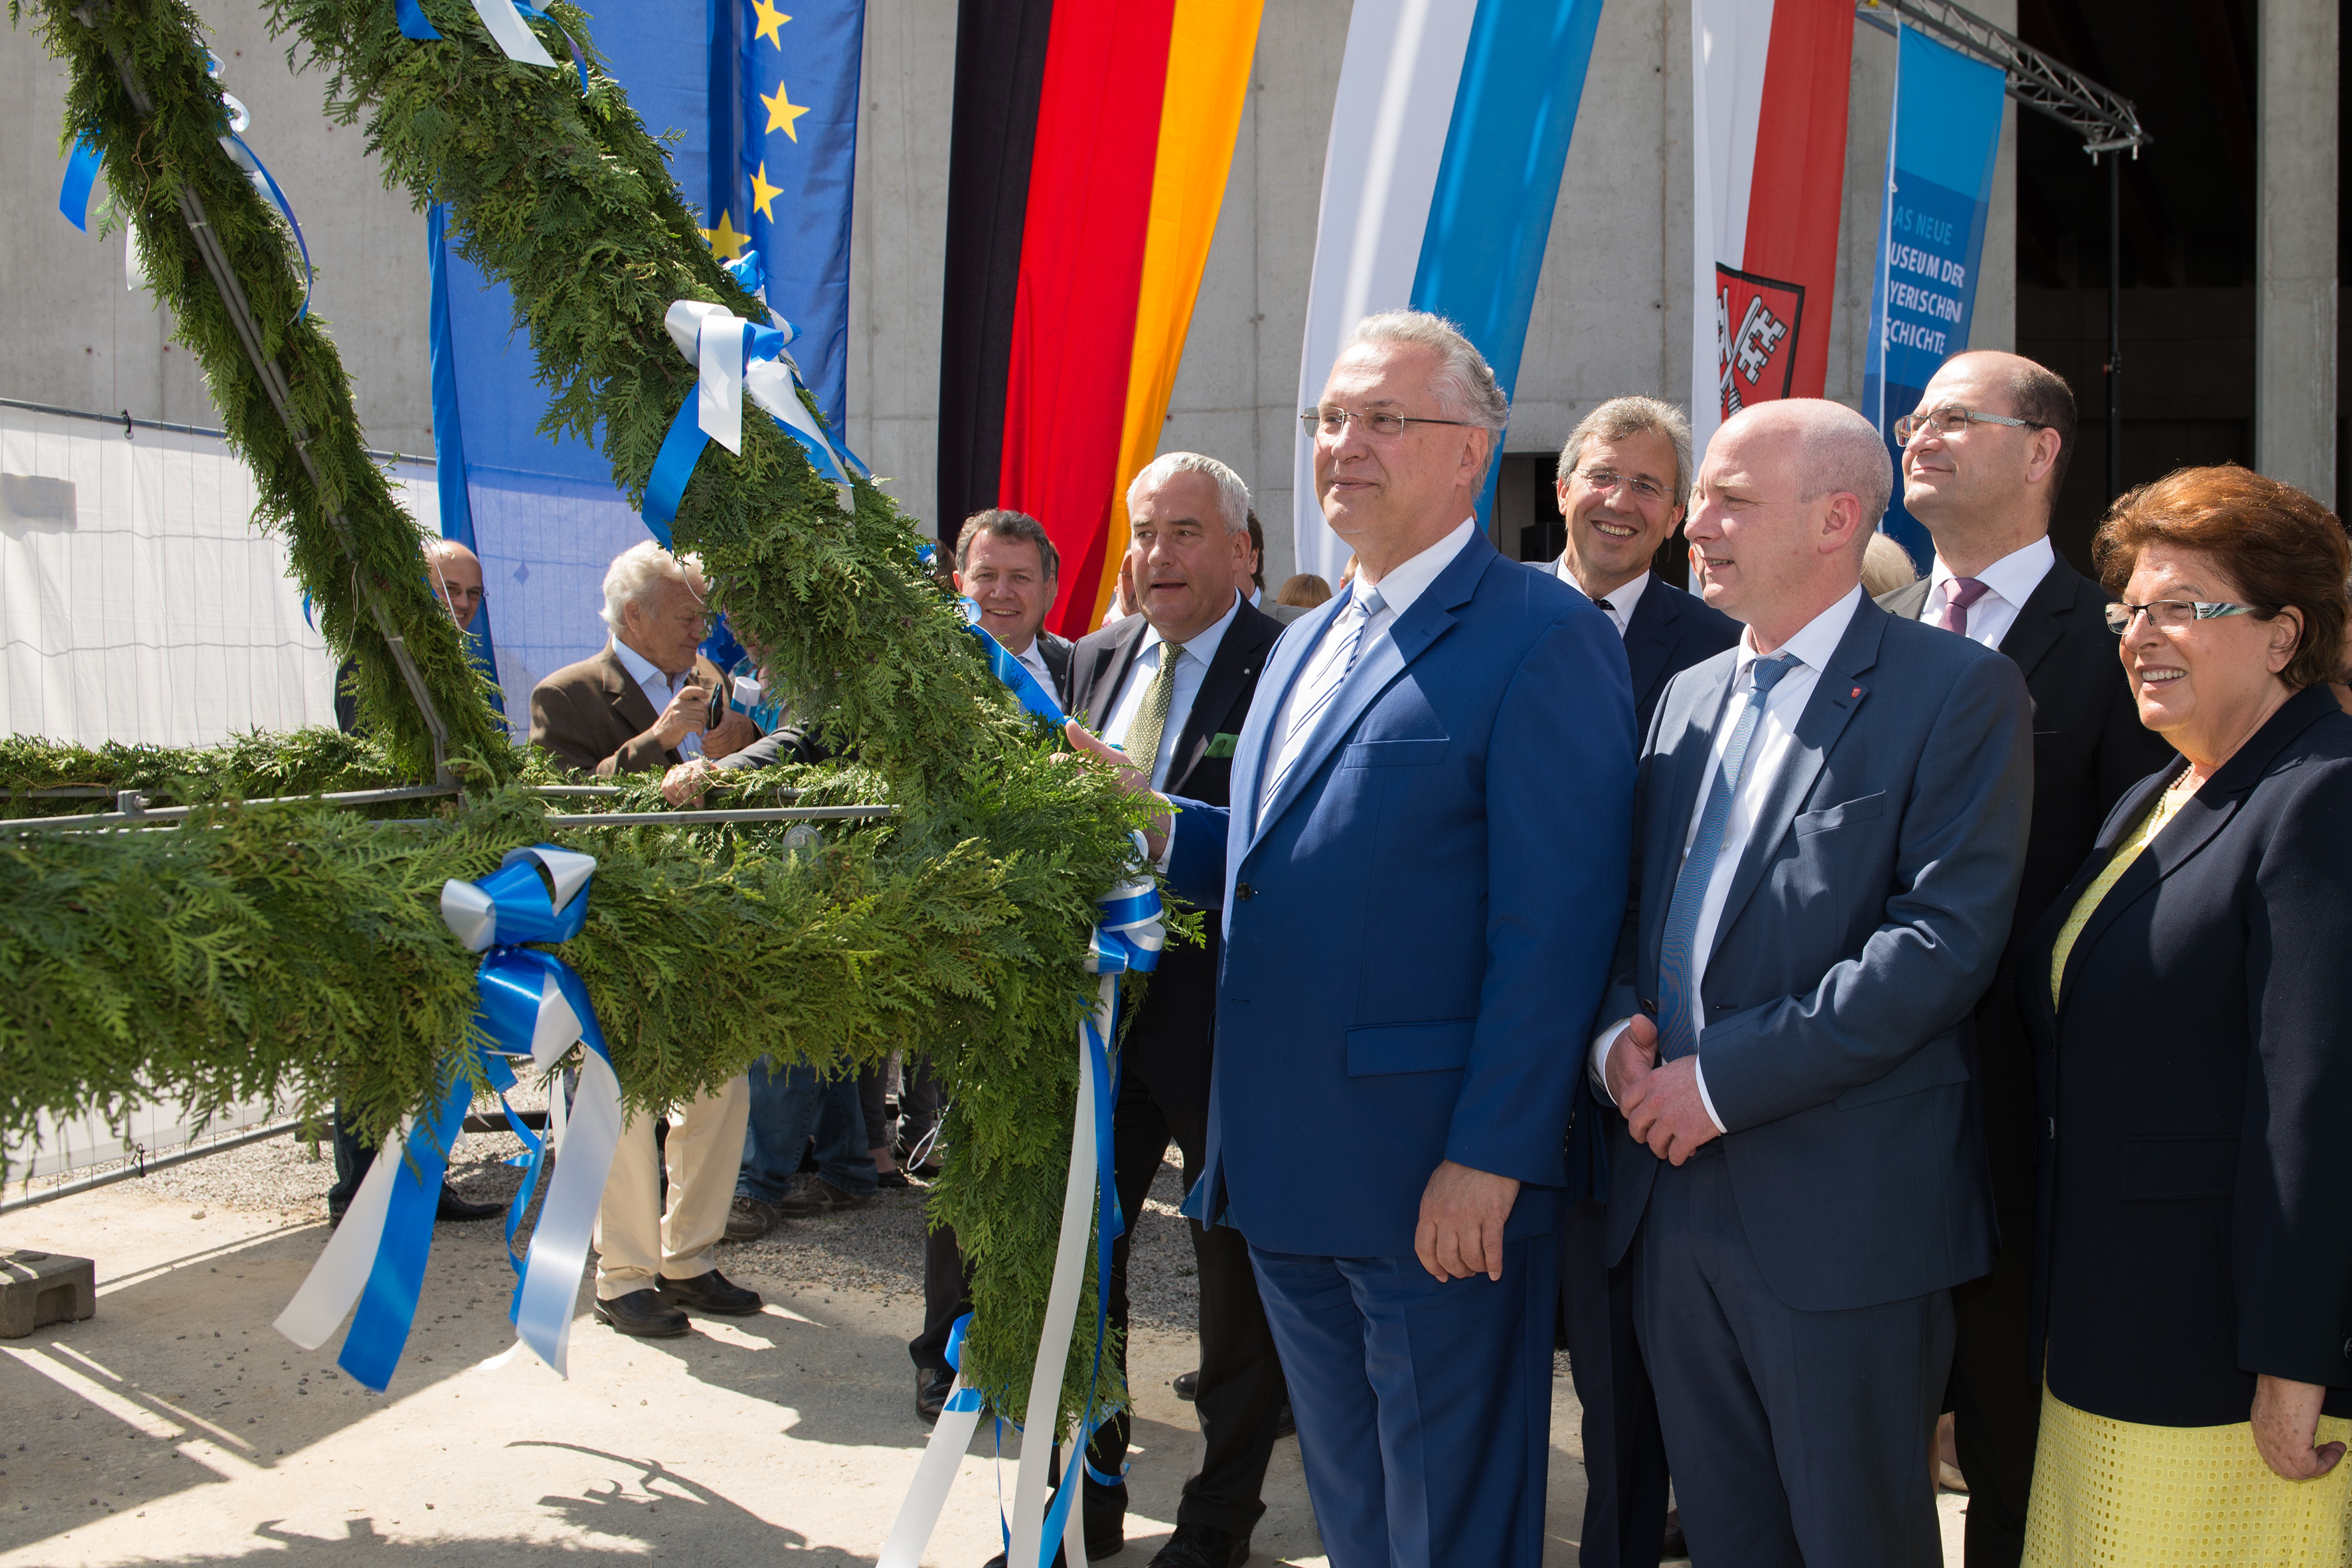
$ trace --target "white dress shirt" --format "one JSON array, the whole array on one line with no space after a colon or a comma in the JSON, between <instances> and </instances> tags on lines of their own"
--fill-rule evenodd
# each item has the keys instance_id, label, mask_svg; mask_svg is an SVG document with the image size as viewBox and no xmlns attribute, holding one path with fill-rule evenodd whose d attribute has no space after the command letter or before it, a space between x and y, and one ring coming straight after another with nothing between
<instances>
[{"instance_id":1,"label":"white dress shirt","mask_svg":"<svg viewBox=\"0 0 2352 1568\"><path fill-rule=\"evenodd\" d=\"M1726 822L1724 837L1701 903L1693 940L1691 1010L1695 1029L1702 1037L1706 1025L1705 973L1728 892L1758 817L1792 748L1795 729L1826 665L1858 610L1863 593L1858 585L1790 638L1778 652L1793 655L1798 663L1771 689L1749 744L1744 773ZM1716 722L1708 764L1695 799L1685 834L1685 855L1694 841L1727 747L1752 698L1748 672L1758 658L1750 631L1744 631L1737 647L1731 697ZM1591 1066L1597 1084L1614 1100L1604 1075L1608 1052L1629 1020L1622 1020L1602 1031L1592 1046ZM1718 1133L1726 1130L1707 1094L1701 1063L1696 1067L1700 1098Z\"/></svg>"},{"instance_id":2,"label":"white dress shirt","mask_svg":"<svg viewBox=\"0 0 2352 1568\"><path fill-rule=\"evenodd\" d=\"M611 643L625 671L637 684L659 718L679 689L692 682L691 668L674 681L615 636ZM703 754L700 734L688 733L673 748L683 760Z\"/></svg>"},{"instance_id":3,"label":"white dress shirt","mask_svg":"<svg viewBox=\"0 0 2352 1568\"><path fill-rule=\"evenodd\" d=\"M1029 647L1015 656L1017 661L1029 670L1035 679L1042 689L1058 704L1060 700L1051 670L1043 655L1043 635L1033 635Z\"/></svg>"},{"instance_id":4,"label":"white dress shirt","mask_svg":"<svg viewBox=\"0 0 2352 1568\"><path fill-rule=\"evenodd\" d=\"M1152 788L1164 787L1177 746L1208 669L1242 603L1238 595L1223 617L1182 645L1168 644L1156 628L1147 628L1101 731L1101 739L1122 747L1165 657L1175 657L1173 687L1157 754L1147 762ZM1131 762L1145 766L1146 759L1130 758Z\"/></svg>"},{"instance_id":5,"label":"white dress shirt","mask_svg":"<svg viewBox=\"0 0 2352 1568\"><path fill-rule=\"evenodd\" d=\"M2054 564L2054 550L2046 535L1991 563L1975 576L1988 590L1965 610L1968 638L1997 650L2027 599ZM1944 584L1956 575L1937 554L1931 568L1928 595L1920 619L1937 625L1948 599Z\"/></svg>"},{"instance_id":6,"label":"white dress shirt","mask_svg":"<svg viewBox=\"0 0 2352 1568\"><path fill-rule=\"evenodd\" d=\"M1383 606L1364 624L1356 650L1359 663L1379 637L1386 637L1395 623L1463 550L1477 529L1475 517L1466 520L1434 543L1389 571L1377 584L1366 584L1360 574L1341 596L1379 590ZM1314 646L1304 650L1297 668L1303 675L1291 685L1267 734L1264 775L1255 785L1260 788L1276 774L1289 735L1295 703L1307 683L1304 677L1343 616L1344 609L1330 619Z\"/></svg>"},{"instance_id":7,"label":"white dress shirt","mask_svg":"<svg viewBox=\"0 0 2352 1568\"><path fill-rule=\"evenodd\" d=\"M1634 578L1594 602L1611 617L1622 640L1629 631L1631 616L1651 580L1652 573L1647 568ZM1570 571L1564 553L1554 564L1556 576L1580 595L1585 592Z\"/></svg>"}]
</instances>

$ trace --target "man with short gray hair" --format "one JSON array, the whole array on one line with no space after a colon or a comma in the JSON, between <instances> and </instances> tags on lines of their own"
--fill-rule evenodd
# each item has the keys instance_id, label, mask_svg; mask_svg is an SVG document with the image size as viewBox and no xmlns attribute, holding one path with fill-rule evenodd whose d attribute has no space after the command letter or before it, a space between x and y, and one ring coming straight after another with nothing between
<instances>
[{"instance_id":1,"label":"man with short gray hair","mask_svg":"<svg viewBox=\"0 0 2352 1568\"><path fill-rule=\"evenodd\" d=\"M1335 1564L1538 1565L1543 1559L1557 1250L1552 1233L1580 1039L1601 996L1625 889L1633 758L1632 700L1618 637L1591 602L1542 570L1500 558L1474 515L1508 408L1486 361L1454 327L1422 311L1368 317L1338 357L1316 407L1306 411L1318 501L1360 567L1345 595L1309 612L1274 646L1233 753L1230 807L1175 795L1166 873L1181 896L1222 913L1216 1055L1202 1170L1185 1211L1244 1237L1287 1382L1322 1542ZM1150 790L1153 776L1073 725L1072 744L1131 766L1129 788Z\"/></svg>"},{"instance_id":2,"label":"man with short gray hair","mask_svg":"<svg viewBox=\"0 0 2352 1568\"><path fill-rule=\"evenodd\" d=\"M2031 702L2014 665L1978 645L1890 616L1861 593L1860 561L1892 492L1892 464L1871 423L1836 404L1800 398L1755 405L1723 424L1704 458L1687 527L1706 601L1747 626L1740 643L1670 681L1643 749L1633 917L1625 922L1588 1084L1623 1110L1625 1131L1614 1133L1607 1256L1632 1268L1633 1315L1657 1399L1684 1527L1696 1561L1835 1568L1929 1568L1944 1562L1928 1462L1955 1334L1950 1287L1984 1272L1994 1240L1981 1146L1969 1103L1968 1018L1999 963L2023 862L2033 756Z\"/></svg>"},{"instance_id":3,"label":"man with short gray hair","mask_svg":"<svg viewBox=\"0 0 2352 1568\"><path fill-rule=\"evenodd\" d=\"M1024 512L994 508L969 517L957 538L954 557L955 589L978 607L981 625L1039 680L1040 685L1060 703L1067 700L1072 643L1042 628L1057 592L1059 554L1042 524Z\"/></svg>"}]
</instances>

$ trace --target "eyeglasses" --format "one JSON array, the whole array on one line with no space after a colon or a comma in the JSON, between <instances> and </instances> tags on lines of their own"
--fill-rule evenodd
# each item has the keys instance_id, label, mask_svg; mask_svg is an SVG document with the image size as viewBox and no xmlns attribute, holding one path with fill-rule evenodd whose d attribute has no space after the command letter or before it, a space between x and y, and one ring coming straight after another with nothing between
<instances>
[{"instance_id":1,"label":"eyeglasses","mask_svg":"<svg viewBox=\"0 0 2352 1568\"><path fill-rule=\"evenodd\" d=\"M1955 405L1948 405L1933 410L1902 416L1893 426L1894 436L1899 445L1907 447L1917 435L1931 429L1939 436L1949 437L1958 434L1970 423L1983 423L2026 428L2044 429L2053 427L2045 423L1972 410Z\"/></svg>"},{"instance_id":2,"label":"eyeglasses","mask_svg":"<svg viewBox=\"0 0 2352 1568\"><path fill-rule=\"evenodd\" d=\"M1604 468L1577 470L1579 478L1591 489L1604 494L1614 490L1622 484L1629 489L1637 501L1654 504L1666 500L1668 492L1662 487L1648 479L1620 475Z\"/></svg>"},{"instance_id":3,"label":"eyeglasses","mask_svg":"<svg viewBox=\"0 0 2352 1568\"><path fill-rule=\"evenodd\" d=\"M1355 420L1373 437L1388 439L1402 435L1411 425L1433 425L1472 427L1472 422L1404 416L1386 411L1358 413L1334 406L1302 411L1298 418L1308 432L1337 439L1342 436L1349 421Z\"/></svg>"},{"instance_id":4,"label":"eyeglasses","mask_svg":"<svg viewBox=\"0 0 2352 1568\"><path fill-rule=\"evenodd\" d=\"M2175 634L2194 622L2241 615L2270 616L2276 613L2275 609L2234 603L2160 600L2140 605L2114 601L2105 607L2105 619L2110 630L2120 637L2127 633L2137 616L2145 611L2157 629Z\"/></svg>"}]
</instances>

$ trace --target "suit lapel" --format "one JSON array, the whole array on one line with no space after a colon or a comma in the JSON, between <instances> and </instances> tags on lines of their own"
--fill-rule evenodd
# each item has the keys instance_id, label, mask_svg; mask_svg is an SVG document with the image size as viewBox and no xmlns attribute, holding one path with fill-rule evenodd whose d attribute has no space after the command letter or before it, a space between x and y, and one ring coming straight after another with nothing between
<instances>
[{"instance_id":1,"label":"suit lapel","mask_svg":"<svg viewBox=\"0 0 2352 1568\"><path fill-rule=\"evenodd\" d=\"M1202 759L1221 721L1242 689L1263 661L1269 638L1262 634L1276 624L1245 604L1225 633L1193 699L1171 761L1168 787L1174 793L1184 794L1186 782Z\"/></svg>"},{"instance_id":2,"label":"suit lapel","mask_svg":"<svg viewBox=\"0 0 2352 1568\"><path fill-rule=\"evenodd\" d=\"M1777 776L1772 780L1746 845L1715 930L1713 952L1734 924L1811 791L1828 753L1867 697L1869 689L1857 677L1873 666L1887 618L1885 612L1865 599L1819 678L1795 728L1790 749Z\"/></svg>"},{"instance_id":3,"label":"suit lapel","mask_svg":"<svg viewBox=\"0 0 2352 1568\"><path fill-rule=\"evenodd\" d=\"M1633 690L1637 700L1652 689L1669 665L1676 638L1675 626L1681 609L1674 601L1680 594L1654 576L1635 605L1624 638Z\"/></svg>"},{"instance_id":4,"label":"suit lapel","mask_svg":"<svg viewBox=\"0 0 2352 1568\"><path fill-rule=\"evenodd\" d=\"M1243 852L1256 838L1257 805L1264 790L1263 772L1270 760L1269 732L1305 665L1308 651L1319 644L1324 631L1336 617L1345 599L1336 597L1292 623L1302 629L1282 637L1274 644L1237 745L1231 777L1229 868L1238 867Z\"/></svg>"},{"instance_id":5,"label":"suit lapel","mask_svg":"<svg viewBox=\"0 0 2352 1568\"><path fill-rule=\"evenodd\" d=\"M640 686L629 674L610 642L597 658L604 675L606 696L632 735L642 734L654 727L660 717Z\"/></svg>"},{"instance_id":6,"label":"suit lapel","mask_svg":"<svg viewBox=\"0 0 2352 1568\"><path fill-rule=\"evenodd\" d=\"M1150 626L1139 614L1122 618L1105 644L1094 648L1082 668L1073 667L1070 672L1070 700L1072 708L1086 712L1087 724L1097 732L1108 723L1116 698Z\"/></svg>"},{"instance_id":7,"label":"suit lapel","mask_svg":"<svg viewBox=\"0 0 2352 1568\"><path fill-rule=\"evenodd\" d=\"M2085 923L2069 952L2056 1010L2063 1015L2083 957L2133 903L2191 860L2234 816L2284 748L2319 717L2337 710L2332 694L2325 685L2310 688L2289 699L2179 810L2108 891ZM2110 830L2102 836L2100 864L2103 868L2114 848L2138 825L2160 792L2188 765L2179 761L2136 788L2110 817Z\"/></svg>"},{"instance_id":8,"label":"suit lapel","mask_svg":"<svg viewBox=\"0 0 2352 1568\"><path fill-rule=\"evenodd\" d=\"M1407 668L1457 621L1454 611L1473 598L1477 583L1496 552L1483 537L1475 533L1456 556L1402 616L1364 650L1316 724L1300 753L1257 826L1252 843L1287 809L1372 702Z\"/></svg>"},{"instance_id":9,"label":"suit lapel","mask_svg":"<svg viewBox=\"0 0 2352 1568\"><path fill-rule=\"evenodd\" d=\"M2000 644L2000 649L2030 679L2039 662L2056 646L2076 615L2077 589L2083 579L2063 558L2053 560L2051 567L2025 602Z\"/></svg>"}]
</instances>

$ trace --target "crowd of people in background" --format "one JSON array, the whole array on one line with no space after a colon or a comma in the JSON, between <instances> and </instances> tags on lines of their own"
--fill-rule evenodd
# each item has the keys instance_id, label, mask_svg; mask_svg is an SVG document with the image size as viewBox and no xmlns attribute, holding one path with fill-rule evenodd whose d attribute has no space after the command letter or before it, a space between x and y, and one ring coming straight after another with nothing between
<instances>
[{"instance_id":1,"label":"crowd of people in background","mask_svg":"<svg viewBox=\"0 0 2352 1568\"><path fill-rule=\"evenodd\" d=\"M1477 351L1435 319L1394 311L1360 327L1307 423L1325 511L1356 552L1337 585L1303 573L1266 594L1264 534L1243 477L1213 456L1164 453L1128 483L1129 542L1101 627L1073 643L1045 629L1062 562L1035 518L982 510L944 542L942 582L1084 728L1070 740L1175 807L1153 852L1177 891L1211 911L1206 947L1171 947L1122 1041L1113 1158L1121 1211L1135 1215L1173 1144L1199 1282L1199 1367L1178 1382L1202 1428L1176 1524L1152 1568L1228 1568L1247 1559L1273 1445L1295 1429L1334 1563L1538 1562L1554 1333L1582 1406L1585 1565L1940 1563L1935 1489L1966 1489L1969 1564L2352 1561L2352 1190L2329 1176L2352 1110L2352 691L2344 686L2351 553L2339 521L2306 494L2233 466L2182 470L2116 500L2083 576L2049 539L2077 419L2064 380L2018 355L1970 352L1947 362L1895 436L1828 402L1766 403L1725 422L1696 471L1682 411L1644 395L1612 398L1581 419L1559 456L1559 557L1505 563L1469 520L1507 409ZM623 1334L671 1335L761 1301L719 1272L719 1249L938 1174L940 1086L919 1058L852 1079L772 1062L624 1132L598 1223L595 1316ZM530 742L587 777L657 773L673 805L694 805L724 772L831 755L823 721L772 689L756 648L720 669L699 566L646 542L616 558L604 582L606 647L531 691ZM929 1233L914 1406L936 1421L970 1285L952 1230ZM1095 1434L1081 1495L1089 1559L1124 1546L1125 1417ZM436 543L430 580L461 626L481 605L481 566L462 545ZM1926 573L1878 524L1895 493L1935 545ZM371 1152L337 1128L338 1194L348 1199ZM1129 1312L1125 1236L1106 1296L1114 1324ZM444 1219L497 1213L445 1193Z\"/></svg>"}]
</instances>

